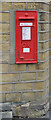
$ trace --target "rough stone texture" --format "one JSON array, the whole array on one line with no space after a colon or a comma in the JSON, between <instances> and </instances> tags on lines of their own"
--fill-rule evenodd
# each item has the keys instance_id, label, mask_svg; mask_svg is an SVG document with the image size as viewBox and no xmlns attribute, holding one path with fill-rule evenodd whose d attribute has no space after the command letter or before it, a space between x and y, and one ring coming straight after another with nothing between
<instances>
[{"instance_id":1,"label":"rough stone texture","mask_svg":"<svg viewBox=\"0 0 51 120\"><path fill-rule=\"evenodd\" d=\"M0 64L1 68L0 66L0 72L8 72L8 64Z\"/></svg>"},{"instance_id":2,"label":"rough stone texture","mask_svg":"<svg viewBox=\"0 0 51 120\"><path fill-rule=\"evenodd\" d=\"M2 82L12 82L20 80L19 79L19 74L18 73L12 74L8 74L4 73L6 74L2 74Z\"/></svg>"},{"instance_id":3,"label":"rough stone texture","mask_svg":"<svg viewBox=\"0 0 51 120\"><path fill-rule=\"evenodd\" d=\"M0 91L3 92L11 91L12 89L12 85L8 85L10 84L7 85L0 85ZM2 86L2 90L1 91L1 86Z\"/></svg>"},{"instance_id":4,"label":"rough stone texture","mask_svg":"<svg viewBox=\"0 0 51 120\"><path fill-rule=\"evenodd\" d=\"M43 53L39 53L39 61L41 61L46 60L49 56L49 51Z\"/></svg>"},{"instance_id":5,"label":"rough stone texture","mask_svg":"<svg viewBox=\"0 0 51 120\"><path fill-rule=\"evenodd\" d=\"M38 19L39 17L39 21L48 21L49 19L49 15L50 14L46 13L41 12L40 14L39 12Z\"/></svg>"},{"instance_id":6,"label":"rough stone texture","mask_svg":"<svg viewBox=\"0 0 51 120\"><path fill-rule=\"evenodd\" d=\"M51 103L51 3L50 1L49 12L50 10L49 19L50 22L49 27L50 32L49 35L49 40L50 38L49 45L50 49L49 54L50 58L49 65L50 66L49 69L49 76L50 74L49 80L50 84L49 85L49 89L50 93L49 91L50 98L49 96L50 100L50 105Z\"/></svg>"},{"instance_id":7,"label":"rough stone texture","mask_svg":"<svg viewBox=\"0 0 51 120\"><path fill-rule=\"evenodd\" d=\"M49 48L49 41L44 43L39 43L39 51L41 51L45 50Z\"/></svg>"},{"instance_id":8,"label":"rough stone texture","mask_svg":"<svg viewBox=\"0 0 51 120\"><path fill-rule=\"evenodd\" d=\"M1 53L0 54L0 62L3 62L8 63L9 61L10 56L9 58L9 52L7 53L8 52L3 53L5 52Z\"/></svg>"},{"instance_id":9,"label":"rough stone texture","mask_svg":"<svg viewBox=\"0 0 51 120\"><path fill-rule=\"evenodd\" d=\"M49 74L49 70L44 71L46 72L38 72L38 80L46 79L45 78L45 76Z\"/></svg>"},{"instance_id":10,"label":"rough stone texture","mask_svg":"<svg viewBox=\"0 0 51 120\"><path fill-rule=\"evenodd\" d=\"M49 24L39 24L39 31L47 31L48 30L49 32Z\"/></svg>"},{"instance_id":11,"label":"rough stone texture","mask_svg":"<svg viewBox=\"0 0 51 120\"><path fill-rule=\"evenodd\" d=\"M0 103L0 112L3 111L7 111L11 110L11 104L9 103Z\"/></svg>"},{"instance_id":12,"label":"rough stone texture","mask_svg":"<svg viewBox=\"0 0 51 120\"><path fill-rule=\"evenodd\" d=\"M48 33L45 32L43 33L39 33L39 41L48 40L49 38L49 33L47 32Z\"/></svg>"},{"instance_id":13,"label":"rough stone texture","mask_svg":"<svg viewBox=\"0 0 51 120\"><path fill-rule=\"evenodd\" d=\"M21 73L21 80L35 80L36 78L36 74L34 73Z\"/></svg>"},{"instance_id":14,"label":"rough stone texture","mask_svg":"<svg viewBox=\"0 0 51 120\"><path fill-rule=\"evenodd\" d=\"M14 3L13 4L13 9L25 9L25 3L16 3L18 4Z\"/></svg>"},{"instance_id":15,"label":"rough stone texture","mask_svg":"<svg viewBox=\"0 0 51 120\"><path fill-rule=\"evenodd\" d=\"M21 103L17 104L19 103L15 103L13 104L12 102L12 106L10 103L5 104L5 103L2 105L1 103L0 106L3 106L2 107L3 108L0 107L0 111L2 108L2 110L6 109L4 110L8 110L5 112L3 111L2 113L0 112L0 116L2 114L3 116L2 115L3 119L5 117L6 119L8 115L8 118L13 118L11 117L16 116L18 117L19 115L19 118L27 118L25 117L32 118L36 118L34 117L38 118L43 116L43 114L45 118L45 115L47 112L49 108L49 103L43 104L39 105L41 104L37 105L35 105L33 101L32 103L30 102L27 103ZM10 111L11 110L13 111ZM12 115L13 115L14 116L12 116Z\"/></svg>"},{"instance_id":16,"label":"rough stone texture","mask_svg":"<svg viewBox=\"0 0 51 120\"><path fill-rule=\"evenodd\" d=\"M10 25L8 24L2 24L2 32L5 32L7 34L9 31L10 33ZM1 28L0 31L1 33Z\"/></svg>"},{"instance_id":17,"label":"rough stone texture","mask_svg":"<svg viewBox=\"0 0 51 120\"><path fill-rule=\"evenodd\" d=\"M35 90L40 89L44 89L46 86L45 82L40 82L38 83L34 83L34 86L33 87Z\"/></svg>"},{"instance_id":18,"label":"rough stone texture","mask_svg":"<svg viewBox=\"0 0 51 120\"><path fill-rule=\"evenodd\" d=\"M1 118L3 119L8 118L6 119L11 119L12 117L12 112L10 111L11 112L8 111L6 112L0 112L0 116L3 116Z\"/></svg>"},{"instance_id":19,"label":"rough stone texture","mask_svg":"<svg viewBox=\"0 0 51 120\"><path fill-rule=\"evenodd\" d=\"M0 52L2 48L2 51L9 51L10 49L10 47L8 43L4 43L6 44L0 44Z\"/></svg>"},{"instance_id":20,"label":"rough stone texture","mask_svg":"<svg viewBox=\"0 0 51 120\"><path fill-rule=\"evenodd\" d=\"M21 84L15 84L15 91L23 91L28 90L32 90L32 83L23 83Z\"/></svg>"},{"instance_id":21,"label":"rough stone texture","mask_svg":"<svg viewBox=\"0 0 51 120\"><path fill-rule=\"evenodd\" d=\"M21 97L20 93L12 93L8 94L7 92L6 97L6 101L11 102L21 102Z\"/></svg>"},{"instance_id":22,"label":"rough stone texture","mask_svg":"<svg viewBox=\"0 0 51 120\"><path fill-rule=\"evenodd\" d=\"M42 3L37 4L39 3L28 3L28 9L30 9L41 10L48 11L49 9L49 5Z\"/></svg>"},{"instance_id":23,"label":"rough stone texture","mask_svg":"<svg viewBox=\"0 0 51 120\"><path fill-rule=\"evenodd\" d=\"M0 35L0 42L3 43L9 43L10 41L10 35Z\"/></svg>"},{"instance_id":24,"label":"rough stone texture","mask_svg":"<svg viewBox=\"0 0 51 120\"><path fill-rule=\"evenodd\" d=\"M11 9L11 3L9 2L3 2L2 5L2 11L10 11Z\"/></svg>"},{"instance_id":25,"label":"rough stone texture","mask_svg":"<svg viewBox=\"0 0 51 120\"><path fill-rule=\"evenodd\" d=\"M15 65L17 64L12 64L14 65L9 65L10 69L10 72L19 71L26 71L26 65L24 64L17 65L19 64Z\"/></svg>"},{"instance_id":26,"label":"rough stone texture","mask_svg":"<svg viewBox=\"0 0 51 120\"><path fill-rule=\"evenodd\" d=\"M0 18L2 14L2 21L4 22L6 22L4 21L9 22L10 18L10 14L8 13L0 13Z\"/></svg>"},{"instance_id":27,"label":"rough stone texture","mask_svg":"<svg viewBox=\"0 0 51 120\"><path fill-rule=\"evenodd\" d=\"M0 32L0 64L2 67L2 68L0 72L1 74L1 71L3 72L2 77L0 73L0 83L1 81L3 82L2 89L1 88L1 84L0 86L1 92L8 92L6 93L0 94L0 103L1 101L1 95L2 97L2 102L20 102L24 101L27 102L27 106L29 107L25 107L26 105L19 107L21 106L15 106L15 111L17 112L13 112L20 116L22 115L24 117L28 115L29 117L42 116L42 114L46 114L44 113L44 109L40 110L36 110L38 111L32 109L32 112L30 107L30 110L28 101L36 103L36 106L38 103L42 103L42 104L47 102L49 98L48 94L49 90L50 89L46 87L50 86L48 85L49 81L49 77L48 79L47 77L49 73L49 69L45 69L48 67L49 67L49 50L47 50L49 47L49 41L45 42L45 40L49 40L49 32L46 31L49 30L49 24L46 23L46 24L41 21L48 21L49 19L49 13L40 12L39 11L46 11L48 12L49 6L49 5L42 3L18 3L9 3L3 2L2 5L2 9L3 13L0 13L0 22L2 21ZM39 35L39 41L38 39L39 44L38 53L39 55L38 60L39 60L37 64L21 64L17 65L13 64L11 66L10 61L10 10L12 10L19 9L38 10L38 17L38 21L39 31L40 31L38 35ZM22 91L18 93L13 93L17 91ZM1 55L1 49L3 50ZM31 82L29 81L33 81L34 79L34 82ZM14 82L19 82L15 84ZM1 17L2 15L2 19L1 21ZM2 32L1 34L1 30L2 28ZM50 32L50 36L51 38L51 34ZM28 92L25 91L29 90ZM43 80L43 82L40 81ZM43 91L40 90L44 89L43 90ZM33 91L34 90L36 90L37 91ZM48 51L43 51L46 50ZM37 80L38 82L35 81ZM28 81L29 83L26 82ZM30 90L32 90L32 91L29 91ZM46 78L46 82L45 80ZM9 81L9 85L8 83ZM26 114L25 112L26 110ZM40 23L41 22L43 23Z\"/></svg>"},{"instance_id":28,"label":"rough stone texture","mask_svg":"<svg viewBox=\"0 0 51 120\"><path fill-rule=\"evenodd\" d=\"M24 117L32 118L36 118L34 117L38 118L41 117L46 114L49 108L49 103L36 106L34 103L27 102L29 103L24 104L20 105L22 104L16 106L16 104L12 107L14 107L13 110L13 117L14 115L17 116L21 117L26 118Z\"/></svg>"}]
</instances>

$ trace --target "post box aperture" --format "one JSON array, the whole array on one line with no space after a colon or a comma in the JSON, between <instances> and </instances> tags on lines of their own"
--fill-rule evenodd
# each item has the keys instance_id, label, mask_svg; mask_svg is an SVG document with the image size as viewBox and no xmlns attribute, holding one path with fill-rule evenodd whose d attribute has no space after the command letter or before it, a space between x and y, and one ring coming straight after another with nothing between
<instances>
[{"instance_id":1,"label":"post box aperture","mask_svg":"<svg viewBox=\"0 0 51 120\"><path fill-rule=\"evenodd\" d=\"M37 18L37 11L15 11L15 49L16 47L15 51L15 55L16 59L15 57L15 62L16 64L25 63L37 63L38 61L38 33Z\"/></svg>"}]
</instances>

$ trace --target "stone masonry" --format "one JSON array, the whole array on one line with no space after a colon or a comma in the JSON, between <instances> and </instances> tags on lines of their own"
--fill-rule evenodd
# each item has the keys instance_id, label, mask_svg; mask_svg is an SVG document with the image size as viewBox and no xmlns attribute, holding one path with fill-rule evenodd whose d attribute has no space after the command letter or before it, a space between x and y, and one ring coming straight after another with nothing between
<instances>
[{"instance_id":1,"label":"stone masonry","mask_svg":"<svg viewBox=\"0 0 51 120\"><path fill-rule=\"evenodd\" d=\"M23 2L2 2L0 5L2 4L2 11L0 6L0 23L1 27L0 32L0 68L3 68L1 69L0 70L0 102L27 102L25 103L31 102L31 104L33 104L37 106L38 104L43 105L47 103L48 103L49 99L49 3L41 2ZM11 64L10 62L11 56L12 58L10 50L12 45L11 46L10 31L10 11L13 10L37 10L38 12L38 63L34 64L15 64L15 62ZM15 55L14 58L15 60ZM2 70L2 75L1 73ZM1 30L2 28L2 32ZM2 50L2 54L1 52ZM2 100L1 98L2 96Z\"/></svg>"}]
</instances>

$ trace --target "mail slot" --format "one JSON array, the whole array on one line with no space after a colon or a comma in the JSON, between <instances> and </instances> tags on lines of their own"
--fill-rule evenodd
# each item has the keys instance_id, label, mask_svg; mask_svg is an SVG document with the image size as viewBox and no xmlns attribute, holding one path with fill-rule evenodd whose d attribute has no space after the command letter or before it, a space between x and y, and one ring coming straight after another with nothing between
<instances>
[{"instance_id":1,"label":"mail slot","mask_svg":"<svg viewBox=\"0 0 51 120\"><path fill-rule=\"evenodd\" d=\"M37 63L38 61L38 33L37 18L37 11L15 11L15 62L16 64L25 63Z\"/></svg>"}]
</instances>

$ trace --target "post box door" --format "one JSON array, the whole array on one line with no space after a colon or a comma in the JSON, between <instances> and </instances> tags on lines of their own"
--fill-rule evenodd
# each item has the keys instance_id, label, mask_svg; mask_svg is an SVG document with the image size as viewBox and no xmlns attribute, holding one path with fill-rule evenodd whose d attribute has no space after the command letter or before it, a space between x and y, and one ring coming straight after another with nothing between
<instances>
[{"instance_id":1,"label":"post box door","mask_svg":"<svg viewBox=\"0 0 51 120\"><path fill-rule=\"evenodd\" d=\"M16 43L15 41L16 45L15 43L16 47L16 63L36 63L37 61L37 11L33 13L35 14L33 15L31 10L31 12L29 11L21 11L23 12L16 11L16 15L15 13L16 17L15 16L16 20L16 22L15 26L16 24L15 28L16 34L14 35L16 35L15 39L16 37Z\"/></svg>"}]
</instances>

